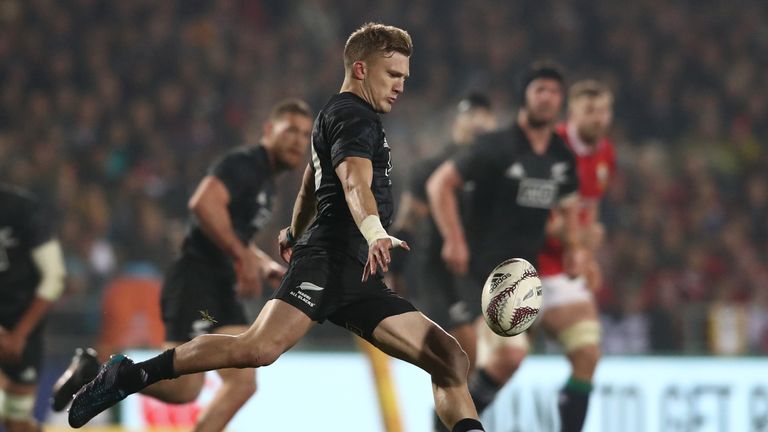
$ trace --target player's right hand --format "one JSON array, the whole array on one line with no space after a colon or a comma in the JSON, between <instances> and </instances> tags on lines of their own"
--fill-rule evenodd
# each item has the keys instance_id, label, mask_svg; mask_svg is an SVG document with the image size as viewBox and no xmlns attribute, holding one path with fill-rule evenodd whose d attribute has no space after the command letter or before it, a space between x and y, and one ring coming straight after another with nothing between
<instances>
[{"instance_id":1,"label":"player's right hand","mask_svg":"<svg viewBox=\"0 0 768 432\"><path fill-rule=\"evenodd\" d=\"M381 268L383 272L387 272L389 263L391 262L390 250L396 245L410 252L410 246L405 242L390 236L390 237L379 238L372 243L369 248L368 257L365 266L362 278L363 282L367 281L370 275L375 274L378 268Z\"/></svg>"},{"instance_id":2,"label":"player's right hand","mask_svg":"<svg viewBox=\"0 0 768 432\"><path fill-rule=\"evenodd\" d=\"M257 297L261 295L262 291L263 268L260 258L249 249L235 260L235 268L237 279L237 283L236 290L239 296L244 297Z\"/></svg>"},{"instance_id":3,"label":"player's right hand","mask_svg":"<svg viewBox=\"0 0 768 432\"><path fill-rule=\"evenodd\" d=\"M449 271L456 275L460 276L467 275L470 255L468 247L465 241L445 241L441 251L441 255Z\"/></svg>"},{"instance_id":4,"label":"player's right hand","mask_svg":"<svg viewBox=\"0 0 768 432\"><path fill-rule=\"evenodd\" d=\"M292 247L289 243L287 233L289 228L285 228L280 231L278 238L279 252L281 257L285 263L289 263L292 255Z\"/></svg>"}]
</instances>

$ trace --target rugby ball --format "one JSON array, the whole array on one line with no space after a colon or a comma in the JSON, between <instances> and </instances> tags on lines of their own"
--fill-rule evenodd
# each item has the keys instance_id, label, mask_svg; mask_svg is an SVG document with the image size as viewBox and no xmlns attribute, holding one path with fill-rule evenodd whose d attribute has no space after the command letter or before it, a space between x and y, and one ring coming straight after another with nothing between
<instances>
[{"instance_id":1,"label":"rugby ball","mask_svg":"<svg viewBox=\"0 0 768 432\"><path fill-rule=\"evenodd\" d=\"M537 271L528 261L520 258L513 258L503 262L495 267L487 279L483 287L481 304L483 315L488 326L497 334L501 336L513 336L523 332L528 329L537 317L542 304L542 287Z\"/></svg>"}]
</instances>

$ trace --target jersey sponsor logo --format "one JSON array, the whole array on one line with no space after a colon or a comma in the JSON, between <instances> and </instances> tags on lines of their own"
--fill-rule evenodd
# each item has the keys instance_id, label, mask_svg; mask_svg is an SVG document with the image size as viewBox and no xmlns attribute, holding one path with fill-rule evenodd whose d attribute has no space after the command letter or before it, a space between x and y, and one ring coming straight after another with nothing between
<instances>
[{"instance_id":1,"label":"jersey sponsor logo","mask_svg":"<svg viewBox=\"0 0 768 432\"><path fill-rule=\"evenodd\" d=\"M596 168L596 174L598 182L599 187L601 191L605 189L609 180L610 172L608 165L604 162L600 162Z\"/></svg>"},{"instance_id":2,"label":"jersey sponsor logo","mask_svg":"<svg viewBox=\"0 0 768 432\"><path fill-rule=\"evenodd\" d=\"M551 167L551 176L554 181L560 183L566 183L568 179L566 174L568 170L569 164L566 162L556 162Z\"/></svg>"},{"instance_id":3,"label":"jersey sponsor logo","mask_svg":"<svg viewBox=\"0 0 768 432\"><path fill-rule=\"evenodd\" d=\"M272 211L269 205L271 197L269 195L266 191L262 191L256 196L255 201L260 206L258 210L251 221L251 225L255 228L260 231L270 220L272 215Z\"/></svg>"},{"instance_id":4,"label":"jersey sponsor logo","mask_svg":"<svg viewBox=\"0 0 768 432\"><path fill-rule=\"evenodd\" d=\"M264 206L268 204L268 196L266 192L267 191L261 191L258 195L256 199L256 201L259 205Z\"/></svg>"},{"instance_id":5,"label":"jersey sponsor logo","mask_svg":"<svg viewBox=\"0 0 768 432\"><path fill-rule=\"evenodd\" d=\"M38 375L37 371L34 367L30 366L23 370L19 376L20 380L27 383L33 382L37 380Z\"/></svg>"},{"instance_id":6,"label":"jersey sponsor logo","mask_svg":"<svg viewBox=\"0 0 768 432\"><path fill-rule=\"evenodd\" d=\"M471 319L471 315L467 306L464 301L459 301L450 306L448 312L450 317L452 321L457 322L469 321Z\"/></svg>"},{"instance_id":7,"label":"jersey sponsor logo","mask_svg":"<svg viewBox=\"0 0 768 432\"><path fill-rule=\"evenodd\" d=\"M547 180L541 179L527 178L520 181L518 191L517 202L518 206L546 209L552 208L555 203L557 198L558 186L554 180Z\"/></svg>"},{"instance_id":8,"label":"jersey sponsor logo","mask_svg":"<svg viewBox=\"0 0 768 432\"><path fill-rule=\"evenodd\" d=\"M306 291L320 291L324 290L324 288L314 284L310 282L303 282L297 286L298 289Z\"/></svg>"},{"instance_id":9,"label":"jersey sponsor logo","mask_svg":"<svg viewBox=\"0 0 768 432\"><path fill-rule=\"evenodd\" d=\"M10 267L10 261L7 250L18 245L18 241L13 237L13 231L11 227L5 227L0 230L0 272L8 270Z\"/></svg>"},{"instance_id":10,"label":"jersey sponsor logo","mask_svg":"<svg viewBox=\"0 0 768 432\"><path fill-rule=\"evenodd\" d=\"M516 162L508 168L505 174L508 178L519 179L524 178L526 174L523 166L521 162Z\"/></svg>"}]
</instances>

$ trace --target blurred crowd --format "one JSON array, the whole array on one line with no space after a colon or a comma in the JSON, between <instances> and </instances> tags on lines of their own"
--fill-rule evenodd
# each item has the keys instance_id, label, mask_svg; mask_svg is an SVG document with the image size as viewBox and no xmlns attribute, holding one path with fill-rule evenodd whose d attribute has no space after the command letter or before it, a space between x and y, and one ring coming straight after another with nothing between
<instances>
[{"instance_id":1,"label":"blurred crowd","mask_svg":"<svg viewBox=\"0 0 768 432\"><path fill-rule=\"evenodd\" d=\"M504 120L516 108L516 73L533 59L545 57L560 61L572 79L592 77L607 81L616 93L616 123L612 133L618 145L619 171L602 209L609 236L602 257L607 283L600 297L608 353L674 352L732 354L768 353L768 169L768 87L760 84L768 74L768 2L754 0L732 2L639 0L633 2L549 0L521 1L397 0L371 3L354 0L227 0L209 1L5 0L0 3L0 179L30 188L47 202L65 248L69 277L68 292L55 314L56 331L86 338L100 327L99 301L106 285L120 275L137 272L157 278L178 249L187 222L186 201L214 156L235 145L256 142L270 105L287 96L303 97L317 110L340 86L343 72L341 55L346 36L364 21L376 20L404 27L413 35L415 49L405 95L384 121L395 156L395 185L416 158L436 152L448 138L447 124L456 101L470 89L489 91ZM272 253L277 228L287 222L299 175L293 173L282 180L281 199L271 227L261 236L261 244Z\"/></svg>"}]
</instances>

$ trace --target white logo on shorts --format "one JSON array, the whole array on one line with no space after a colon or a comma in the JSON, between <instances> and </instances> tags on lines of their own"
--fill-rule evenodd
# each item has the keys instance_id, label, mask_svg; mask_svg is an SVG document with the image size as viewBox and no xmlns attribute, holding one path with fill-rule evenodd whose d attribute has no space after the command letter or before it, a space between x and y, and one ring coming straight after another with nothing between
<instances>
[{"instance_id":1,"label":"white logo on shorts","mask_svg":"<svg viewBox=\"0 0 768 432\"><path fill-rule=\"evenodd\" d=\"M25 382L31 382L36 380L38 375L36 369L30 366L23 370L23 371L20 375L21 380Z\"/></svg>"},{"instance_id":2,"label":"white logo on shorts","mask_svg":"<svg viewBox=\"0 0 768 432\"><path fill-rule=\"evenodd\" d=\"M320 291L324 290L324 288L314 284L310 282L302 282L301 284L297 286L298 289L306 291Z\"/></svg>"}]
</instances>

